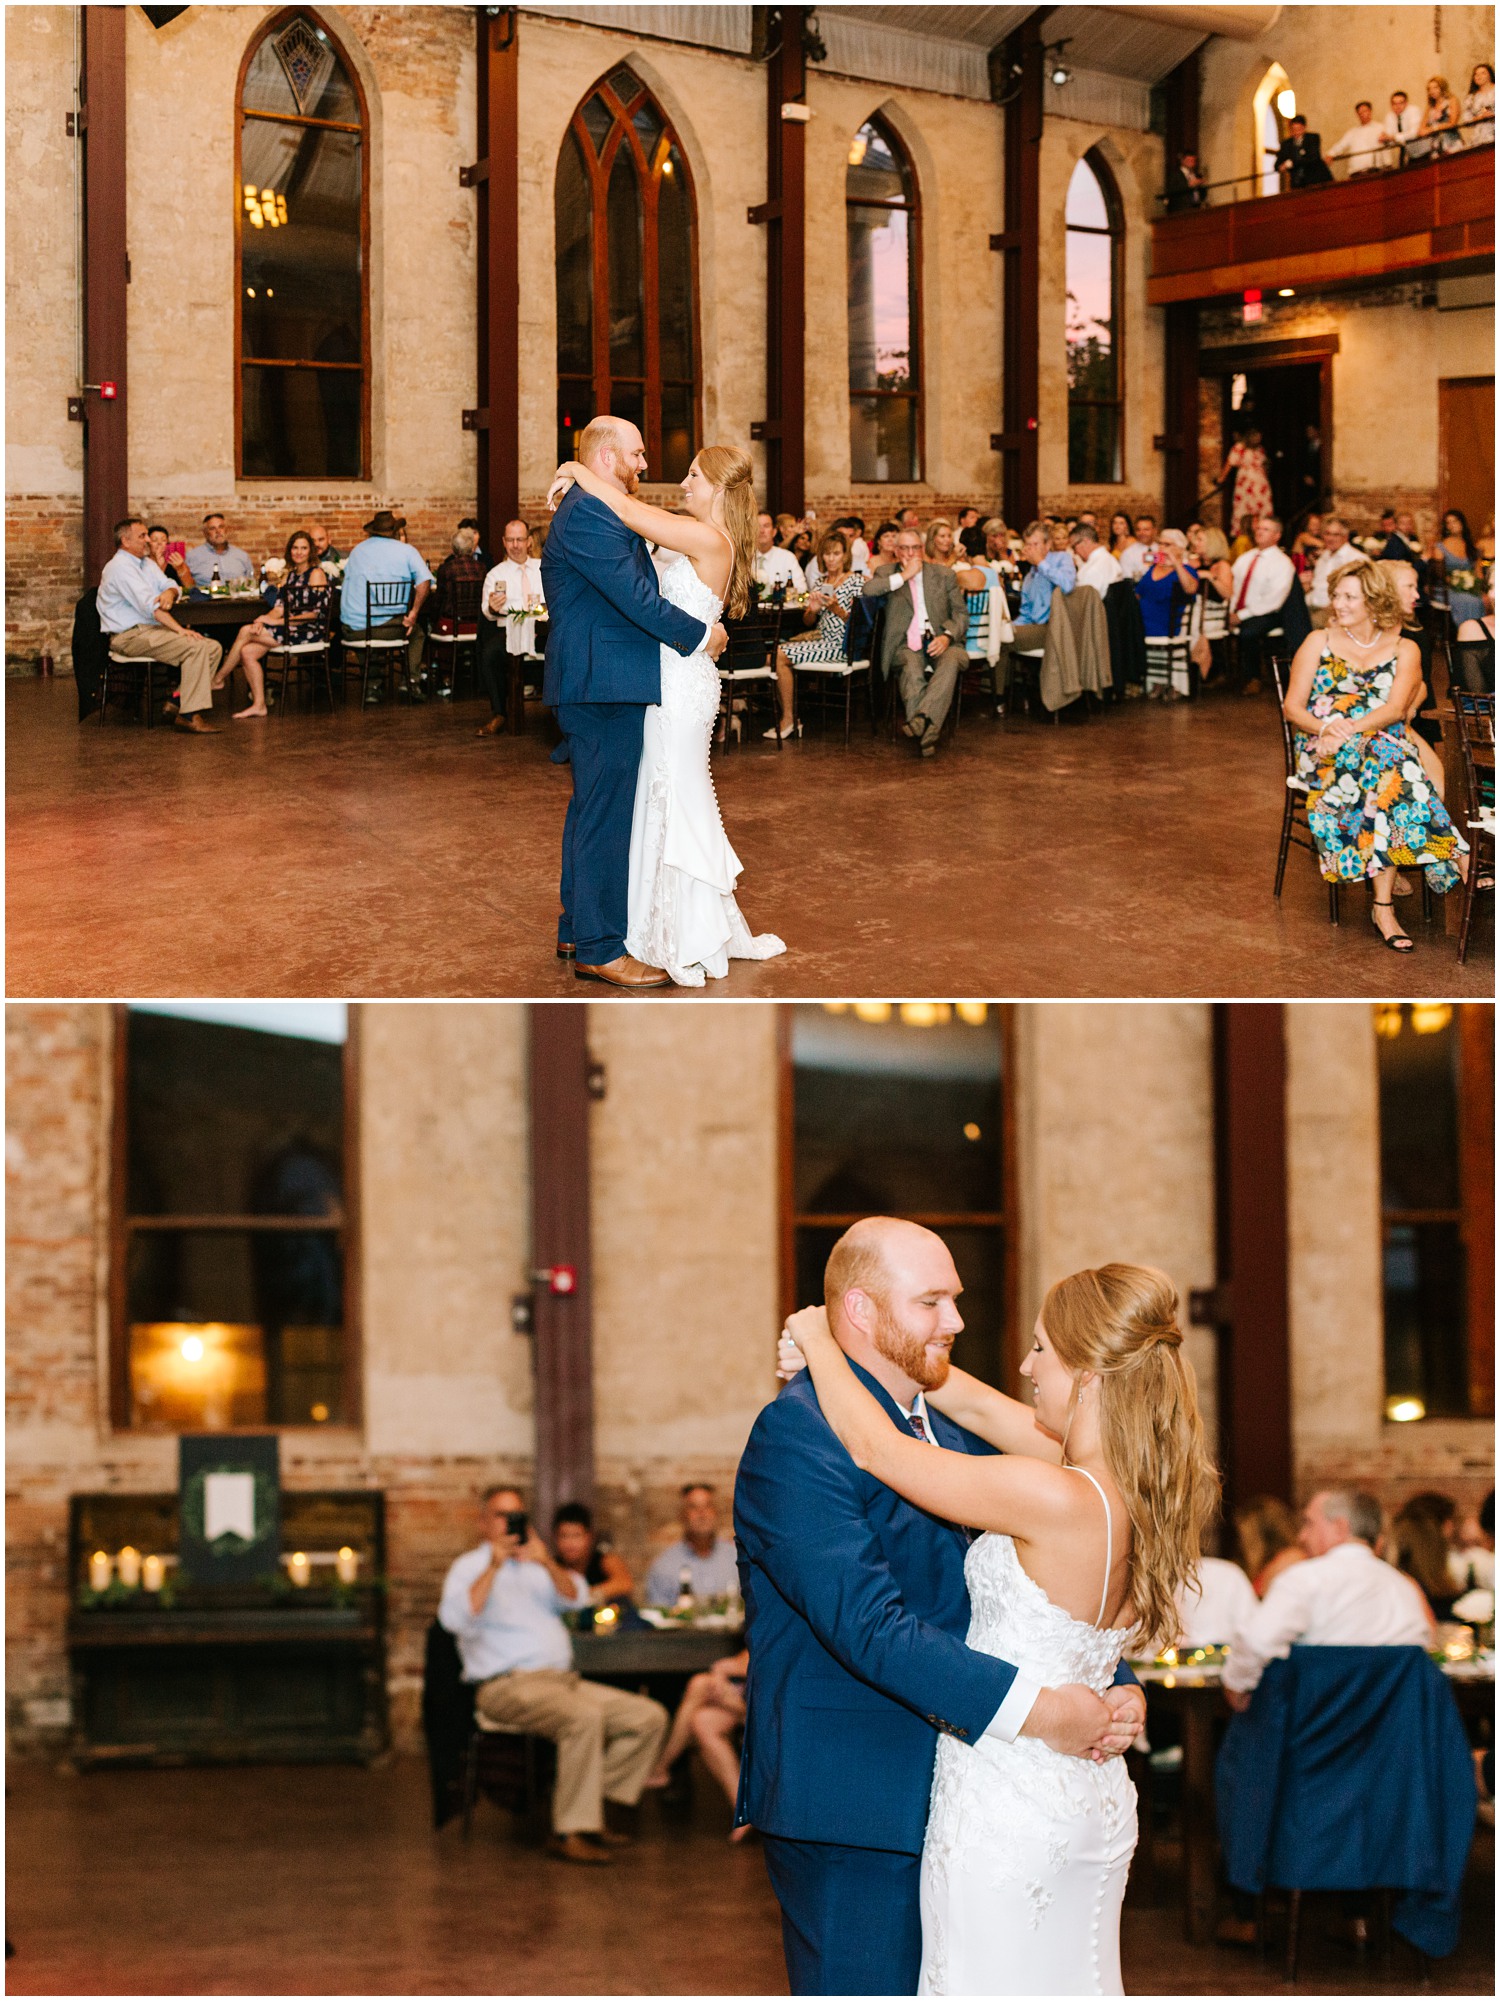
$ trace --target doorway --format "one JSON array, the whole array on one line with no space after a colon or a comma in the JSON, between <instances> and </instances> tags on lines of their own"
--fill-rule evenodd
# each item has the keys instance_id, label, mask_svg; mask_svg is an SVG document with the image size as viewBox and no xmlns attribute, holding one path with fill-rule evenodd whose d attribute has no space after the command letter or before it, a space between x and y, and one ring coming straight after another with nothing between
<instances>
[{"instance_id":1,"label":"doorway","mask_svg":"<svg viewBox=\"0 0 1500 2001\"><path fill-rule=\"evenodd\" d=\"M1328 445L1324 418L1326 361L1311 361L1260 366L1224 374L1223 431L1226 448L1252 428L1260 430L1272 492L1274 510L1290 538L1308 513L1322 510L1329 486Z\"/></svg>"},{"instance_id":2,"label":"doorway","mask_svg":"<svg viewBox=\"0 0 1500 2001\"><path fill-rule=\"evenodd\" d=\"M1440 379L1439 386L1440 450L1440 507L1463 510L1473 533L1479 535L1488 523L1493 523L1495 510L1494 377Z\"/></svg>"}]
</instances>

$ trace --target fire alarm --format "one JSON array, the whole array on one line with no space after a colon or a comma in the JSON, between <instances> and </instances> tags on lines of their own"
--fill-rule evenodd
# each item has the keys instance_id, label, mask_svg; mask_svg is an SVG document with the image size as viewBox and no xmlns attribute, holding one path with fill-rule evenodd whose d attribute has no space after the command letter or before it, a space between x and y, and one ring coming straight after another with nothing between
<instances>
[{"instance_id":1,"label":"fire alarm","mask_svg":"<svg viewBox=\"0 0 1500 2001\"><path fill-rule=\"evenodd\" d=\"M118 394L117 385L114 381L105 381L100 384L100 395L102 400L115 400Z\"/></svg>"},{"instance_id":2,"label":"fire alarm","mask_svg":"<svg viewBox=\"0 0 1500 2001\"><path fill-rule=\"evenodd\" d=\"M576 1267L569 1265L560 1265L536 1270L531 1274L535 1284L545 1284L552 1296L565 1296L575 1294L578 1288L578 1275Z\"/></svg>"}]
</instances>

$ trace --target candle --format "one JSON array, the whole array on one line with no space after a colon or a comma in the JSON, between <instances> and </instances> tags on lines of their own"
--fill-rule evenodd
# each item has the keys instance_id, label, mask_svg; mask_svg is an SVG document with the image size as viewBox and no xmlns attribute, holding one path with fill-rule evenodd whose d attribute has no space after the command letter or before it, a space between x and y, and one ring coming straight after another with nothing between
<instances>
[{"instance_id":1,"label":"candle","mask_svg":"<svg viewBox=\"0 0 1500 2001\"><path fill-rule=\"evenodd\" d=\"M359 1560L357 1553L351 1547L343 1546L337 1552L335 1564L337 1578L341 1584L352 1585L357 1579Z\"/></svg>"},{"instance_id":2,"label":"candle","mask_svg":"<svg viewBox=\"0 0 1500 2001\"><path fill-rule=\"evenodd\" d=\"M306 1587L310 1581L311 1566L309 1557L304 1552L296 1552L287 1560L291 1580L297 1587Z\"/></svg>"},{"instance_id":3,"label":"candle","mask_svg":"<svg viewBox=\"0 0 1500 2001\"><path fill-rule=\"evenodd\" d=\"M101 1593L107 1590L111 1581L112 1565L110 1557L101 1549L93 1553L89 1561L89 1585L91 1590Z\"/></svg>"},{"instance_id":4,"label":"candle","mask_svg":"<svg viewBox=\"0 0 1500 2001\"><path fill-rule=\"evenodd\" d=\"M161 1591L165 1580L165 1567L163 1558L158 1555L148 1555L143 1559L142 1574L142 1582L145 1590L152 1593Z\"/></svg>"},{"instance_id":5,"label":"candle","mask_svg":"<svg viewBox=\"0 0 1500 2001\"><path fill-rule=\"evenodd\" d=\"M133 1589L139 1586L141 1575L141 1558L139 1552L132 1546L127 1545L120 1550L117 1560L117 1568L120 1581L127 1589Z\"/></svg>"}]
</instances>

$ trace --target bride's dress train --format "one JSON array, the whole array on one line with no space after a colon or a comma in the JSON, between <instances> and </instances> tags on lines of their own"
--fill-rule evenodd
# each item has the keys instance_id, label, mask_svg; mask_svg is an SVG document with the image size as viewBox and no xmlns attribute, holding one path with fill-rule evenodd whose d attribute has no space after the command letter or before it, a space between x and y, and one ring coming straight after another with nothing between
<instances>
[{"instance_id":1,"label":"bride's dress train","mask_svg":"<svg viewBox=\"0 0 1500 2001\"><path fill-rule=\"evenodd\" d=\"M1022 1737L1009 1744L987 1736L971 1744L940 1737L921 1872L923 1958L920 1994L1063 1995L1122 1993L1118 1926L1127 1872L1136 1841L1136 1800L1122 1757L1098 1764L1056 1753L1040 1742ZM1067 1615L1023 1570L1010 1536L985 1533L972 1544L965 1563L973 1616L966 1644L1009 1661L1047 1687L1083 1682L1102 1694L1111 1685L1129 1629L1102 1629Z\"/></svg>"},{"instance_id":2,"label":"bride's dress train","mask_svg":"<svg viewBox=\"0 0 1500 2001\"><path fill-rule=\"evenodd\" d=\"M704 652L684 657L664 645L661 650L661 705L647 708L630 843L627 952L641 962L665 969L677 985L698 986L727 974L729 958L765 959L786 951L783 941L771 934L752 936L732 893L742 867L725 833L710 772L710 748L721 696L717 670ZM712 623L722 615L722 604L697 576L687 556L680 556L663 578L662 596L681 609Z\"/></svg>"}]
</instances>

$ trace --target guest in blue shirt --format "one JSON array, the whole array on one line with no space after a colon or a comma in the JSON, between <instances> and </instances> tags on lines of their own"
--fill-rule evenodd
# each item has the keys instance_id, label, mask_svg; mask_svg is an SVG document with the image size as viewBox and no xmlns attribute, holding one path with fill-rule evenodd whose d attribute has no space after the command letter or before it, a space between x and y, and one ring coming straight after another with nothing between
<instances>
[{"instance_id":1,"label":"guest in blue shirt","mask_svg":"<svg viewBox=\"0 0 1500 2001\"><path fill-rule=\"evenodd\" d=\"M183 629L170 614L180 588L150 557L147 525L141 517L128 517L115 524L116 552L102 569L96 600L99 625L112 653L132 658L161 661L180 675L180 696L175 715L175 727L194 734L217 733L217 727L204 718L212 709L212 678L222 656L219 644L206 636Z\"/></svg>"},{"instance_id":2,"label":"guest in blue shirt","mask_svg":"<svg viewBox=\"0 0 1500 2001\"><path fill-rule=\"evenodd\" d=\"M1003 647L997 670L997 695L1003 704L1012 671L1012 653L1034 651L1045 646L1054 588L1070 596L1076 585L1077 569L1070 550L1049 550L1047 528L1040 522L1034 522L1023 532L1022 561L1029 567L1023 581L1011 638Z\"/></svg>"},{"instance_id":3,"label":"guest in blue shirt","mask_svg":"<svg viewBox=\"0 0 1500 2001\"><path fill-rule=\"evenodd\" d=\"M407 691L413 702L425 699L419 684L419 671L426 638L417 615L435 580L420 554L400 539L406 521L384 508L363 528L366 539L355 545L344 564L340 618L346 642L356 645L367 636L389 638L404 635L407 641ZM405 613L383 612L379 606L373 624L368 614L368 586L398 583L408 586ZM373 683L366 699L372 702L378 697Z\"/></svg>"},{"instance_id":4,"label":"guest in blue shirt","mask_svg":"<svg viewBox=\"0 0 1500 2001\"><path fill-rule=\"evenodd\" d=\"M1198 594L1199 578L1188 560L1186 536L1180 531L1169 529L1161 531L1148 568L1136 579L1135 587L1141 608L1147 638L1175 637L1180 621L1181 598Z\"/></svg>"},{"instance_id":5,"label":"guest in blue shirt","mask_svg":"<svg viewBox=\"0 0 1500 2001\"><path fill-rule=\"evenodd\" d=\"M186 563L196 586L202 590L210 587L217 566L219 582L226 583L253 578L254 569L251 559L243 549L230 543L224 515L216 511L203 518L204 541L186 554Z\"/></svg>"}]
</instances>

